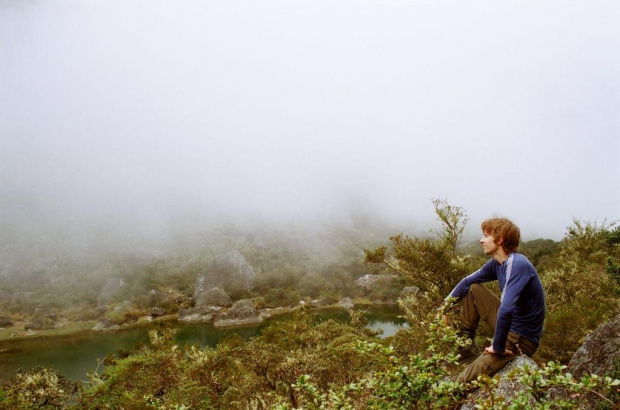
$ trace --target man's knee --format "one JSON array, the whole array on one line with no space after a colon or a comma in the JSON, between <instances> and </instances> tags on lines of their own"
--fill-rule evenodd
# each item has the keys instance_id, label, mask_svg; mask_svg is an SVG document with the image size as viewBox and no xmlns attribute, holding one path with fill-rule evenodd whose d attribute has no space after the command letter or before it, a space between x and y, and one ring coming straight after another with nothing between
<instances>
[{"instance_id":1,"label":"man's knee","mask_svg":"<svg viewBox=\"0 0 620 410\"><path fill-rule=\"evenodd\" d=\"M471 285L470 284L469 293L476 294L487 291L487 290L483 285L476 283L475 283Z\"/></svg>"},{"instance_id":2,"label":"man's knee","mask_svg":"<svg viewBox=\"0 0 620 410\"><path fill-rule=\"evenodd\" d=\"M482 354L474 361L467 366L459 375L457 380L462 383L466 383L477 379L477 377L483 374L487 374L491 373L490 356Z\"/></svg>"},{"instance_id":3,"label":"man's knee","mask_svg":"<svg viewBox=\"0 0 620 410\"><path fill-rule=\"evenodd\" d=\"M459 375L457 380L463 383L469 382L477 379L477 377L484 374L485 375L492 376L504 367L511 361L514 359L514 356L507 356L487 354L481 354L478 358L464 369Z\"/></svg>"}]
</instances>

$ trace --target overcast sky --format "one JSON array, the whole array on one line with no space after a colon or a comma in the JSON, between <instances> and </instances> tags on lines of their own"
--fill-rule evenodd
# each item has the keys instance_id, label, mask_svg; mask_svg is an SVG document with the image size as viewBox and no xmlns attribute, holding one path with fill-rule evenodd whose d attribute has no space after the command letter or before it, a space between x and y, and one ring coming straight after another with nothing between
<instances>
[{"instance_id":1,"label":"overcast sky","mask_svg":"<svg viewBox=\"0 0 620 410\"><path fill-rule=\"evenodd\" d=\"M359 208L391 220L418 221L424 230L433 226L431 198L443 198L466 209L476 230L482 218L497 214L510 217L519 224L526 239L540 236L560 239L573 218L593 221L620 220L620 3L616 1L319 1L154 1L0 0L0 208L5 235L36 227L90 224L123 224L148 231L154 226L190 222L195 215L241 218L275 218L283 221L340 216Z\"/></svg>"}]
</instances>

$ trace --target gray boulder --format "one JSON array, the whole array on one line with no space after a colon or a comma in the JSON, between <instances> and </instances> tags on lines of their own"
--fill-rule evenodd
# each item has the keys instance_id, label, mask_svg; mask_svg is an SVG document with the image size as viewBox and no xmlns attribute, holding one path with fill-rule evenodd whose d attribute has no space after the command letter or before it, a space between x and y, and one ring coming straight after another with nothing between
<instances>
[{"instance_id":1,"label":"gray boulder","mask_svg":"<svg viewBox=\"0 0 620 410\"><path fill-rule=\"evenodd\" d=\"M204 275L199 280L196 289L193 296L193 300L196 307L210 306L214 306L227 307L232 306L232 301L226 292L222 289L217 287L207 290L204 289Z\"/></svg>"},{"instance_id":2,"label":"gray boulder","mask_svg":"<svg viewBox=\"0 0 620 410\"><path fill-rule=\"evenodd\" d=\"M13 326L14 325L14 321L11 317L5 316L1 316L0 319L0 327L4 328L5 327Z\"/></svg>"},{"instance_id":3,"label":"gray boulder","mask_svg":"<svg viewBox=\"0 0 620 410\"><path fill-rule=\"evenodd\" d=\"M257 323L263 322L263 317L255 307L252 301L247 299L236 301L231 308L223 314L217 317L214 322L214 326L218 327L227 326L233 326Z\"/></svg>"},{"instance_id":4,"label":"gray boulder","mask_svg":"<svg viewBox=\"0 0 620 410\"><path fill-rule=\"evenodd\" d=\"M614 369L614 362L620 360L620 315L616 315L612 320L601 325L594 331L584 338L584 342L571 358L568 367L575 378L581 378L585 373L595 374L602 376Z\"/></svg>"},{"instance_id":5,"label":"gray boulder","mask_svg":"<svg viewBox=\"0 0 620 410\"><path fill-rule=\"evenodd\" d=\"M124 281L121 279L108 279L102 288L99 294L98 299L98 305L103 305L109 303L118 293L122 289L124 285Z\"/></svg>"},{"instance_id":6,"label":"gray boulder","mask_svg":"<svg viewBox=\"0 0 620 410\"><path fill-rule=\"evenodd\" d=\"M368 274L364 276L357 279L354 283L363 288L369 291L375 290L381 287L388 286L394 283L394 282L398 277L398 275L372 275Z\"/></svg>"},{"instance_id":7,"label":"gray boulder","mask_svg":"<svg viewBox=\"0 0 620 410\"><path fill-rule=\"evenodd\" d=\"M349 297L345 297L338 302L338 305L346 309L351 310L354 308L354 304L351 298Z\"/></svg>"},{"instance_id":8,"label":"gray boulder","mask_svg":"<svg viewBox=\"0 0 620 410\"><path fill-rule=\"evenodd\" d=\"M211 289L215 287L225 288L230 291L247 291L253 289L256 274L253 268L239 251L235 250L217 257L213 262L211 262L202 275L202 286L206 289Z\"/></svg>"},{"instance_id":9,"label":"gray boulder","mask_svg":"<svg viewBox=\"0 0 620 410\"><path fill-rule=\"evenodd\" d=\"M178 313L178 321L188 323L196 322L207 323L211 323L217 315L220 310L220 307L206 306L199 307L184 309L180 309Z\"/></svg>"},{"instance_id":10,"label":"gray boulder","mask_svg":"<svg viewBox=\"0 0 620 410\"><path fill-rule=\"evenodd\" d=\"M540 368L531 358L525 355L519 355L503 369L492 377L499 379L499 382L494 391L496 395L505 399L505 404L510 404L511 399L516 398L516 396L527 391L526 386L510 377L511 373L518 368L522 368L528 366L534 369ZM479 389L469 396L467 401L461 408L461 410L475 410L476 399L485 399L488 395L486 390ZM535 402L532 397L530 404L534 407Z\"/></svg>"}]
</instances>

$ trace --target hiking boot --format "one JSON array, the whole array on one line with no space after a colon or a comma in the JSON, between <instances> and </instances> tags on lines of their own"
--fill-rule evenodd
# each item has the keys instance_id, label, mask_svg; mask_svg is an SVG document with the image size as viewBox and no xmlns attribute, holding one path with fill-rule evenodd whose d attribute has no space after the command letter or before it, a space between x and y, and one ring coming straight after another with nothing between
<instances>
[{"instance_id":1,"label":"hiking boot","mask_svg":"<svg viewBox=\"0 0 620 410\"><path fill-rule=\"evenodd\" d=\"M458 360L459 364L468 364L474 361L479 354L479 352L475 344L474 331L464 329L459 332L460 337L469 339L470 342L468 346L464 347L460 347L457 353L461 356Z\"/></svg>"}]
</instances>

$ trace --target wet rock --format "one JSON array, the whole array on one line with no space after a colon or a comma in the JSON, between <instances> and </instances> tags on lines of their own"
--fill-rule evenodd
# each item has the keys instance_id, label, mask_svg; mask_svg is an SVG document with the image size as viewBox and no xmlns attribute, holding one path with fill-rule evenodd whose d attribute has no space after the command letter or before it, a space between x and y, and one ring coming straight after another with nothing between
<instances>
[{"instance_id":1,"label":"wet rock","mask_svg":"<svg viewBox=\"0 0 620 410\"><path fill-rule=\"evenodd\" d=\"M184 309L180 309L178 313L178 322L194 322L211 323L220 311L220 307L209 307L205 306L203 307L199 307Z\"/></svg>"},{"instance_id":2,"label":"wet rock","mask_svg":"<svg viewBox=\"0 0 620 410\"><path fill-rule=\"evenodd\" d=\"M251 300L247 299L236 301L231 308L223 314L217 317L214 322L214 326L220 327L223 326L234 326L248 324L259 323L263 321L263 316L256 309Z\"/></svg>"}]
</instances>

